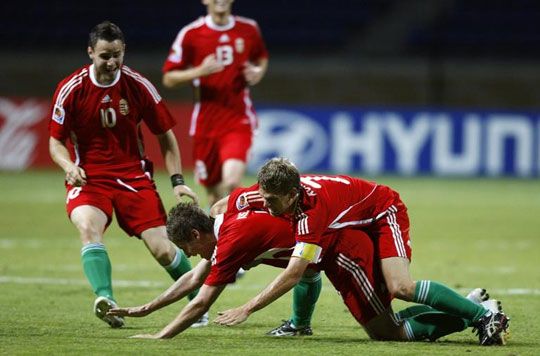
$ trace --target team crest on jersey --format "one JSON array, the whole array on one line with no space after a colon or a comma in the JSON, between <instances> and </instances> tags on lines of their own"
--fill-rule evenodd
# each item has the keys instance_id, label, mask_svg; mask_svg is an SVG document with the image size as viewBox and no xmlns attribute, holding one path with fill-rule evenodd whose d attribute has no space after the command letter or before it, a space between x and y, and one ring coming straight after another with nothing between
<instances>
[{"instance_id":1,"label":"team crest on jersey","mask_svg":"<svg viewBox=\"0 0 540 356\"><path fill-rule=\"evenodd\" d=\"M119 110L121 114L125 116L126 115L129 113L129 107L127 102L125 99L121 99L119 102Z\"/></svg>"},{"instance_id":2,"label":"team crest on jersey","mask_svg":"<svg viewBox=\"0 0 540 356\"><path fill-rule=\"evenodd\" d=\"M244 50L245 46L244 39L242 38L237 38L235 41L235 48L237 53L242 53Z\"/></svg>"},{"instance_id":3,"label":"team crest on jersey","mask_svg":"<svg viewBox=\"0 0 540 356\"><path fill-rule=\"evenodd\" d=\"M237 210L242 210L248 207L249 205L249 203L247 199L246 193L243 193L237 198L236 205Z\"/></svg>"},{"instance_id":4,"label":"team crest on jersey","mask_svg":"<svg viewBox=\"0 0 540 356\"><path fill-rule=\"evenodd\" d=\"M53 112L53 114L52 119L56 122L61 125L63 124L65 117L65 113L64 109L60 106L59 105L55 105Z\"/></svg>"}]
</instances>

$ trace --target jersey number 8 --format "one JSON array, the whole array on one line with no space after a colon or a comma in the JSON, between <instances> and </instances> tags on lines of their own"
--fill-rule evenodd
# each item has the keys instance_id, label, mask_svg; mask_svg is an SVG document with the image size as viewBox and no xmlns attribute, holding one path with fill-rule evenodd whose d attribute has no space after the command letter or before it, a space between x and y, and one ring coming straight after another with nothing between
<instances>
[{"instance_id":1,"label":"jersey number 8","mask_svg":"<svg viewBox=\"0 0 540 356\"><path fill-rule=\"evenodd\" d=\"M217 61L223 65L226 66L226 65L230 65L233 61L233 48L229 45L225 45L221 46L216 47L216 53Z\"/></svg>"}]
</instances>

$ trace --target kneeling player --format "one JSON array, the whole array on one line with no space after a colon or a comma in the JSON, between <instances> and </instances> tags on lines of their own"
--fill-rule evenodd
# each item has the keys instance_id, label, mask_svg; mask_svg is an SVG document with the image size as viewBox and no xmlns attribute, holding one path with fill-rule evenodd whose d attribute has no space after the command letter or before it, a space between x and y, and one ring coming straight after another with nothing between
<instances>
[{"instance_id":1,"label":"kneeling player","mask_svg":"<svg viewBox=\"0 0 540 356\"><path fill-rule=\"evenodd\" d=\"M455 316L432 310L407 310L400 315L403 320L397 321L390 306L391 298L384 285L378 261L374 261L374 249L370 238L362 231L342 230L324 240L323 256L314 255L312 250L301 244L296 244L291 231L291 226L286 220L274 217L263 211L247 211L239 213L227 213L216 218L215 222L194 205L180 204L169 214L168 231L171 239L189 255L200 255L203 259L193 270L185 275L166 291L149 303L138 307L113 309L109 312L113 315L138 317L144 316L185 296L191 291L202 285L197 297L191 301L173 321L157 334L136 335L145 338L171 338L184 330L210 308L227 284L234 281L236 271L242 266L264 263L284 268L292 252L293 260L300 259L318 263L309 263L305 274L316 276L316 270L323 269L342 296L351 313L364 327L370 337L377 339L408 340L433 339L465 328L471 324ZM302 274L297 276L297 281L302 278ZM227 323L222 317L220 322Z\"/></svg>"}]
</instances>

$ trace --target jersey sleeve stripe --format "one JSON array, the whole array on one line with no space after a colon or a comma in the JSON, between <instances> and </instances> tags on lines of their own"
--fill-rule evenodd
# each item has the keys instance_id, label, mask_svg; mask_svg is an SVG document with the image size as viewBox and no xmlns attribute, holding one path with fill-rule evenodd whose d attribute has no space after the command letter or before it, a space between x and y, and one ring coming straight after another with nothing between
<instances>
[{"instance_id":1,"label":"jersey sleeve stripe","mask_svg":"<svg viewBox=\"0 0 540 356\"><path fill-rule=\"evenodd\" d=\"M161 101L161 97L154 86L150 81L139 74L135 72L134 72L128 67L123 65L122 70L122 71L139 82L140 83L146 88L154 100L156 104L160 102Z\"/></svg>"},{"instance_id":2,"label":"jersey sleeve stripe","mask_svg":"<svg viewBox=\"0 0 540 356\"><path fill-rule=\"evenodd\" d=\"M309 234L308 220L308 216L304 216L298 223L297 235L305 235Z\"/></svg>"},{"instance_id":3,"label":"jersey sleeve stripe","mask_svg":"<svg viewBox=\"0 0 540 356\"><path fill-rule=\"evenodd\" d=\"M63 85L59 92L55 105L59 105L61 106L67 97L76 86L81 83L83 78L88 75L88 71L85 67L80 73L76 75L71 79Z\"/></svg>"},{"instance_id":4,"label":"jersey sleeve stripe","mask_svg":"<svg viewBox=\"0 0 540 356\"><path fill-rule=\"evenodd\" d=\"M235 20L239 22L248 24L254 27L258 27L257 23L255 20L248 18L240 16L235 16Z\"/></svg>"},{"instance_id":5,"label":"jersey sleeve stripe","mask_svg":"<svg viewBox=\"0 0 540 356\"><path fill-rule=\"evenodd\" d=\"M168 57L171 62L175 62L177 63L181 62L182 58L182 47L181 45L187 32L190 30L197 28L205 24L203 16L201 18L182 28L179 32L171 48L173 52Z\"/></svg>"}]
</instances>

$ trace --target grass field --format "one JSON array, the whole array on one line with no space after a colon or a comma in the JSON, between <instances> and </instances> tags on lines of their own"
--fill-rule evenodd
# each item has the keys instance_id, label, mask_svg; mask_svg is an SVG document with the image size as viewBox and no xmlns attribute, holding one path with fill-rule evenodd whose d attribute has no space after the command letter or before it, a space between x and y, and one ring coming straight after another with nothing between
<instances>
[{"instance_id":1,"label":"grass field","mask_svg":"<svg viewBox=\"0 0 540 356\"><path fill-rule=\"evenodd\" d=\"M80 263L80 245L75 229L65 217L63 177L60 171L35 171L23 173L0 173L0 353L5 355L22 354L257 354L307 355L350 354L461 354L470 353L516 355L540 354L540 269L537 264L540 258L540 183L530 180L472 180L380 178L379 182L390 185L398 190L409 207L412 223L413 253L412 273L414 278L439 280L463 293L474 287L487 287L492 296L502 300L505 310L511 317L511 339L506 347L477 347L477 338L467 331L449 336L436 342L403 343L370 341L346 310L340 299L326 279L313 322L314 336L305 338L273 339L262 335L289 316L290 295L251 316L242 326L226 328L213 325L200 329L191 329L171 340L129 340L130 335L157 331L173 318L184 305L184 300L142 319L128 319L126 328L113 331L92 314L93 295L84 277ZM112 262L116 296L121 306L137 305L150 300L171 284L168 276L152 259L140 241L127 237L113 224L104 237ZM265 286L280 270L260 267L251 271L236 284L229 287L210 311L212 319L217 312L243 303ZM159 174L156 179L166 206L170 208L174 203L166 176ZM406 303L396 302L395 309L400 309Z\"/></svg>"}]
</instances>

